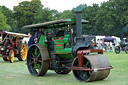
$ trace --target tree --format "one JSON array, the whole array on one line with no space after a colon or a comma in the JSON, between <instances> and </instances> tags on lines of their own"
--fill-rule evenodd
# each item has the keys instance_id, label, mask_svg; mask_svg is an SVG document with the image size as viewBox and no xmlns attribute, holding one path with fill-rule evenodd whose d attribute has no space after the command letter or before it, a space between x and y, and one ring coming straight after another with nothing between
<instances>
[{"instance_id":1,"label":"tree","mask_svg":"<svg viewBox=\"0 0 128 85\"><path fill-rule=\"evenodd\" d=\"M104 12L104 16L103 16L105 20L101 23L103 23L103 27L105 31L106 30L105 32L109 34L110 35L115 35L121 37L121 33L123 28L128 26L128 16L127 18L128 12L128 4L127 6L128 1L126 0L110 0L110 1L102 3L101 7L100 7L102 12L103 10Z\"/></svg>"},{"instance_id":2,"label":"tree","mask_svg":"<svg viewBox=\"0 0 128 85\"><path fill-rule=\"evenodd\" d=\"M99 9L99 5L97 4L93 4L93 6L89 6L83 9L83 11L82 16L83 14L82 18L87 20L90 22L84 26L83 29L84 33L87 34L91 34L96 35L98 32L97 31L101 31L97 29L95 21L96 23L97 19L95 17L97 16ZM100 33L101 32L99 32L99 33Z\"/></svg>"},{"instance_id":3,"label":"tree","mask_svg":"<svg viewBox=\"0 0 128 85\"><path fill-rule=\"evenodd\" d=\"M7 20L5 16L3 14L0 8L0 30L7 30L7 31L11 29L11 27L7 24Z\"/></svg>"},{"instance_id":4,"label":"tree","mask_svg":"<svg viewBox=\"0 0 128 85\"><path fill-rule=\"evenodd\" d=\"M35 15L34 18L34 23L42 23L47 21L51 21L52 19L52 12L48 7L43 9L41 7Z\"/></svg>"},{"instance_id":5,"label":"tree","mask_svg":"<svg viewBox=\"0 0 128 85\"><path fill-rule=\"evenodd\" d=\"M51 10L52 14L52 20L58 20L61 15L60 14L57 10L53 9Z\"/></svg>"},{"instance_id":6,"label":"tree","mask_svg":"<svg viewBox=\"0 0 128 85\"><path fill-rule=\"evenodd\" d=\"M14 18L13 11L12 11L6 7L4 6L0 6L1 9L3 14L4 14L7 20L7 24L10 25L11 29L12 27L11 31L16 32L17 30L17 23L16 23Z\"/></svg>"},{"instance_id":7,"label":"tree","mask_svg":"<svg viewBox=\"0 0 128 85\"><path fill-rule=\"evenodd\" d=\"M128 27L128 4L127 6L128 1L126 0L110 0L106 2L104 2L100 5L102 6L99 6L95 4L92 5L94 6L89 6L83 10L83 18L87 19L88 21L89 19L89 24L88 24L84 27L84 31L87 33L85 34L103 35L113 35L121 37L121 33L123 28L126 27Z\"/></svg>"},{"instance_id":8,"label":"tree","mask_svg":"<svg viewBox=\"0 0 128 85\"><path fill-rule=\"evenodd\" d=\"M31 0L33 1L28 2L30 1L24 1L20 3L19 4L19 5L14 7L13 10L14 8L14 15L16 20L18 24L18 27L23 27L21 26L32 24L33 23L35 14L39 11L38 10L42 8L44 6L42 5L40 0Z\"/></svg>"},{"instance_id":9,"label":"tree","mask_svg":"<svg viewBox=\"0 0 128 85\"><path fill-rule=\"evenodd\" d=\"M73 11L69 10L66 10L60 13L60 18L59 16L60 19L67 18L73 18L74 16L74 15Z\"/></svg>"}]
</instances>

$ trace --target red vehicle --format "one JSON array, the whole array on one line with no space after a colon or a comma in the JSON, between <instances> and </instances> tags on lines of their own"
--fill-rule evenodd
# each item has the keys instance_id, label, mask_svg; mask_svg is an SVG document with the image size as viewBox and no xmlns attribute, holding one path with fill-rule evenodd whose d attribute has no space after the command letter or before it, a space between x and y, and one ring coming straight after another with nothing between
<instances>
[{"instance_id":1,"label":"red vehicle","mask_svg":"<svg viewBox=\"0 0 128 85\"><path fill-rule=\"evenodd\" d=\"M17 33L4 31L0 31L0 51L1 57L2 57L4 61L10 61L10 63L14 62L14 57L17 57L19 61L27 60L26 59L27 53L27 49L25 44L23 44L21 40L25 37L26 37L29 35Z\"/></svg>"}]
</instances>

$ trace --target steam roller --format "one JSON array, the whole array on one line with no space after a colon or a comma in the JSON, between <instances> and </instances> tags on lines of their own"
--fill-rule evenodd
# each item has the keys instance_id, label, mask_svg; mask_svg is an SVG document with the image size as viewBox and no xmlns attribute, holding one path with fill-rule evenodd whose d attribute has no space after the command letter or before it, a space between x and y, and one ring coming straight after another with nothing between
<instances>
[{"instance_id":1,"label":"steam roller","mask_svg":"<svg viewBox=\"0 0 128 85\"><path fill-rule=\"evenodd\" d=\"M76 18L66 19L64 19L52 21L41 23L24 26L23 28L26 29L36 30L41 27L43 29L48 31L49 29L53 30L54 35L53 36L49 33L46 35L41 35L37 44L33 44L29 47L27 55L27 66L29 71L31 75L36 76L44 76L47 72L47 70L52 70L56 72L54 73L66 75L67 74L72 70L73 72L73 74L77 80L87 82L106 79L105 78L109 75L111 69L113 68L110 64L106 56L103 55L103 50L101 49L95 49L96 44L96 40L95 36L91 35L87 35L83 36L82 23L83 25L88 23L88 21L84 19L82 19L82 11L76 11ZM61 28L63 29L59 30L61 26Z\"/></svg>"}]
</instances>

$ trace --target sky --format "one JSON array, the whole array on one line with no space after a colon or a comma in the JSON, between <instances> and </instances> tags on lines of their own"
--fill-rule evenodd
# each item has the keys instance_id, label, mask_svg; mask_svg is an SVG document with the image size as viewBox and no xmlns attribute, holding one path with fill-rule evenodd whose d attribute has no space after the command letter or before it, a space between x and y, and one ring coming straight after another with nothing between
<instances>
[{"instance_id":1,"label":"sky","mask_svg":"<svg viewBox=\"0 0 128 85\"><path fill-rule=\"evenodd\" d=\"M105 1L105 2L110 0L41 0L41 1L44 6L45 7L49 7L51 9L55 9L59 11L59 12L63 12L65 10L71 10L72 8L77 6L81 4L86 4L88 6L93 4L94 3L101 5L100 4L100 3ZM32 1L30 0L0 0L0 6L4 5L5 6L10 9L13 10L13 6L18 6L18 2L19 3L23 1Z\"/></svg>"}]
</instances>

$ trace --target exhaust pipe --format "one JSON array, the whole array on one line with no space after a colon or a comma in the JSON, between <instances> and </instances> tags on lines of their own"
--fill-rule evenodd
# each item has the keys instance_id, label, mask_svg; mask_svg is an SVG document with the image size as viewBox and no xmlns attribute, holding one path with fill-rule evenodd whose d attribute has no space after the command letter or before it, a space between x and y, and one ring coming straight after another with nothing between
<instances>
[{"instance_id":1,"label":"exhaust pipe","mask_svg":"<svg viewBox=\"0 0 128 85\"><path fill-rule=\"evenodd\" d=\"M85 3L84 5L80 5L76 7L76 12L75 10L76 16L76 29L77 33L76 40L77 42L81 42L82 40L82 10L86 7Z\"/></svg>"},{"instance_id":2,"label":"exhaust pipe","mask_svg":"<svg viewBox=\"0 0 128 85\"><path fill-rule=\"evenodd\" d=\"M76 30L77 32L76 41L79 42L82 40L82 11L78 11L74 12L76 13Z\"/></svg>"}]
</instances>

